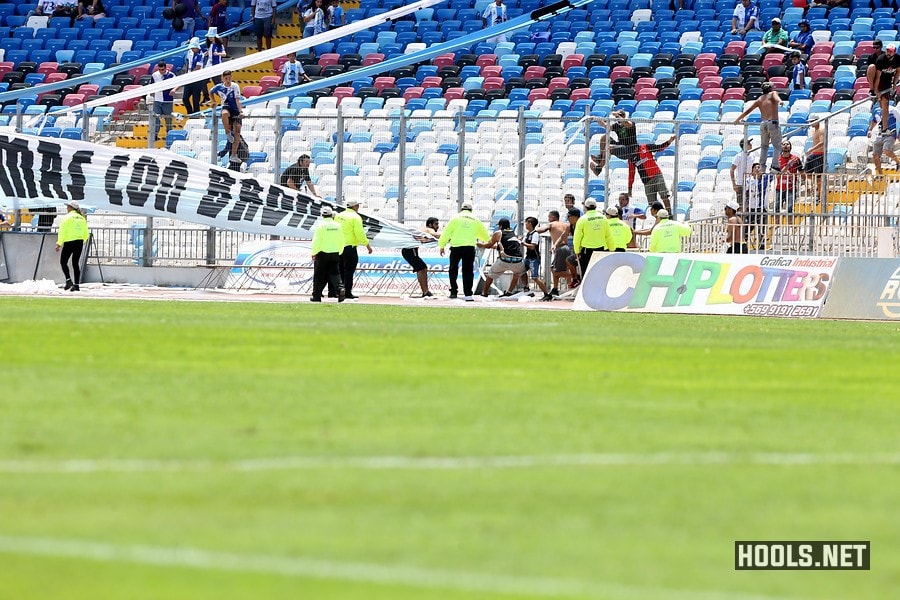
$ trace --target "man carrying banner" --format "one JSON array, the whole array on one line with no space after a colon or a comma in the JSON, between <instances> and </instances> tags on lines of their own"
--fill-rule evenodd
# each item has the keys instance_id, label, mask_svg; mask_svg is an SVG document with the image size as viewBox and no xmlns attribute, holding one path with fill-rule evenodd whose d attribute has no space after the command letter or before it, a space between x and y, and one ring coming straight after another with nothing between
<instances>
[{"instance_id":1,"label":"man carrying banner","mask_svg":"<svg viewBox=\"0 0 900 600\"><path fill-rule=\"evenodd\" d=\"M346 299L357 299L352 293L353 287L353 278L358 262L357 246L365 246L371 255L373 250L366 235L358 210L360 206L360 201L355 199L347 202L347 209L339 214L334 218L342 226L345 244L341 257L341 273Z\"/></svg>"},{"instance_id":2,"label":"man carrying banner","mask_svg":"<svg viewBox=\"0 0 900 600\"><path fill-rule=\"evenodd\" d=\"M216 100L215 104L222 103L221 115L228 142L225 149L219 154L223 157L227 150L229 157L230 167L234 170L238 170L240 166L249 156L249 149L246 143L241 138L242 109L240 101L241 91L239 85L232 81L232 72L228 70L222 73L222 83L215 85L210 91Z\"/></svg>"},{"instance_id":3,"label":"man carrying banner","mask_svg":"<svg viewBox=\"0 0 900 600\"><path fill-rule=\"evenodd\" d=\"M520 276L525 273L525 267L522 244L513 231L508 218L501 218L498 222L498 228L487 243L477 243L478 247L485 249L497 248L499 254L496 261L491 265L489 272L486 276L482 292L483 297L489 296L490 287L496 277L507 272L512 273L512 279L507 290L501 296L508 297L513 295Z\"/></svg>"},{"instance_id":4,"label":"man carrying banner","mask_svg":"<svg viewBox=\"0 0 900 600\"><path fill-rule=\"evenodd\" d=\"M311 254L314 260L314 281L311 302L322 302L322 292L328 282L338 290L338 301L342 303L345 299L345 291L341 284L340 263L340 255L344 245L344 238L342 226L333 219L334 214L332 208L324 205L321 210L322 221L314 230L311 250Z\"/></svg>"},{"instance_id":5,"label":"man carrying banner","mask_svg":"<svg viewBox=\"0 0 900 600\"><path fill-rule=\"evenodd\" d=\"M72 201L66 204L68 213L61 219L56 247L56 252L60 252L60 263L65 279L65 290L76 292L80 291L80 263L84 244L89 236L88 225L77 201ZM70 275L68 264L71 257L74 280Z\"/></svg>"},{"instance_id":6,"label":"man carrying banner","mask_svg":"<svg viewBox=\"0 0 900 600\"><path fill-rule=\"evenodd\" d=\"M469 201L463 201L460 213L450 220L440 237L438 244L441 256L445 255L445 247L450 243L450 252L448 273L450 281L450 299L456 299L458 295L457 278L459 273L460 263L462 263L462 274L464 297L465 301L470 302L474 301L473 290L475 251L477 241L487 242L490 237L484 224L472 215L473 204Z\"/></svg>"},{"instance_id":7,"label":"man carrying banner","mask_svg":"<svg viewBox=\"0 0 900 600\"><path fill-rule=\"evenodd\" d=\"M427 265L419 255L419 247L402 248L401 254L413 270L416 275L421 292L420 298L429 298L433 296L428 287L428 270ZM425 225L420 227L419 231L432 237L427 237L423 237L421 241L434 241L430 238L438 238L439 220L437 217L431 217L426 220Z\"/></svg>"}]
</instances>

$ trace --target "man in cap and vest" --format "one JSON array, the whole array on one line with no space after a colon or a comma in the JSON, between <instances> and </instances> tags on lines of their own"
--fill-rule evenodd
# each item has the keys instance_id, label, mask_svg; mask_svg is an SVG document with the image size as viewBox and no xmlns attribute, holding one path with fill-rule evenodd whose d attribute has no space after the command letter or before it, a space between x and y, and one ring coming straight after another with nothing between
<instances>
[{"instance_id":1,"label":"man in cap and vest","mask_svg":"<svg viewBox=\"0 0 900 600\"><path fill-rule=\"evenodd\" d=\"M346 210L335 216L335 220L340 224L343 230L345 245L341 254L341 273L346 299L357 299L352 293L354 275L358 262L358 255L357 246L365 246L370 254L374 253L363 227L362 219L358 212L360 201L355 199L348 202Z\"/></svg>"},{"instance_id":2,"label":"man in cap and vest","mask_svg":"<svg viewBox=\"0 0 900 600\"><path fill-rule=\"evenodd\" d=\"M458 295L457 280L461 262L464 297L465 301L474 301L473 292L475 250L477 241L487 242L490 237L484 224L472 215L473 207L471 201L464 201L458 214L450 220L441 235L438 243L441 257L445 254L445 248L449 243L450 251L448 275L450 280L450 299L456 299Z\"/></svg>"},{"instance_id":3,"label":"man in cap and vest","mask_svg":"<svg viewBox=\"0 0 900 600\"><path fill-rule=\"evenodd\" d=\"M322 221L315 229L312 242L311 253L314 260L314 282L311 302L322 302L322 293L327 283L331 283L338 292L338 302L343 302L345 298L340 276L340 255L345 245L342 226L333 219L334 213L332 208L324 205L321 210Z\"/></svg>"}]
</instances>

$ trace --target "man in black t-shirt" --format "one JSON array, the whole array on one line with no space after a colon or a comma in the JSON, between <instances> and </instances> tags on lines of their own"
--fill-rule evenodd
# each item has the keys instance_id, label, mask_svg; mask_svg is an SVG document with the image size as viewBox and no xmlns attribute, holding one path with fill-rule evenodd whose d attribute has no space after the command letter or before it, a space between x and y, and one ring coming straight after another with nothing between
<instances>
[{"instance_id":1,"label":"man in black t-shirt","mask_svg":"<svg viewBox=\"0 0 900 600\"><path fill-rule=\"evenodd\" d=\"M877 58L875 62L875 71L877 100L882 109L881 132L888 132L888 123L891 95L894 87L900 75L900 57L896 53L896 46L890 43L885 49L885 53Z\"/></svg>"},{"instance_id":2,"label":"man in black t-shirt","mask_svg":"<svg viewBox=\"0 0 900 600\"><path fill-rule=\"evenodd\" d=\"M636 135L636 128L634 122L628 119L624 110L610 112L610 119L597 119L598 122L605 124L609 121L609 130L615 134L615 141L609 137L609 152L614 156L623 160L632 161L638 147ZM590 169L595 175L599 175L606 163L607 158L606 153L607 140L608 134L603 134L600 138L600 153L596 155L591 155Z\"/></svg>"},{"instance_id":3,"label":"man in black t-shirt","mask_svg":"<svg viewBox=\"0 0 900 600\"><path fill-rule=\"evenodd\" d=\"M303 192L303 186L305 186L309 193L314 196L318 196L313 183L309 172L310 162L310 155L304 154L298 158L297 162L288 167L281 176L281 185Z\"/></svg>"}]
</instances>

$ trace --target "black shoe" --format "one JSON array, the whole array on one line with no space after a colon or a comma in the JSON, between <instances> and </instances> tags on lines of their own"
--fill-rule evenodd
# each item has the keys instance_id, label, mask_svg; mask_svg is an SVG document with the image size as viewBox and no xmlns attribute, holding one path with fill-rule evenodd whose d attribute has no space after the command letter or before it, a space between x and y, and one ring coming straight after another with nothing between
<instances>
[{"instance_id":1,"label":"black shoe","mask_svg":"<svg viewBox=\"0 0 900 600\"><path fill-rule=\"evenodd\" d=\"M548 293L541 298L541 301L546 302L551 301L554 299L552 295Z\"/></svg>"},{"instance_id":2,"label":"black shoe","mask_svg":"<svg viewBox=\"0 0 900 600\"><path fill-rule=\"evenodd\" d=\"M73 285L72 281L67 279L65 283L64 290L68 291L69 290L73 287Z\"/></svg>"},{"instance_id":3,"label":"black shoe","mask_svg":"<svg viewBox=\"0 0 900 600\"><path fill-rule=\"evenodd\" d=\"M548 295L553 296L559 296L559 292L557 288L552 288L549 293Z\"/></svg>"},{"instance_id":4,"label":"black shoe","mask_svg":"<svg viewBox=\"0 0 900 600\"><path fill-rule=\"evenodd\" d=\"M502 294L501 297L502 298L512 297L515 294L512 292L507 291Z\"/></svg>"},{"instance_id":5,"label":"black shoe","mask_svg":"<svg viewBox=\"0 0 900 600\"><path fill-rule=\"evenodd\" d=\"M449 295L449 299L457 299L458 297L457 293L455 292L451 292Z\"/></svg>"},{"instance_id":6,"label":"black shoe","mask_svg":"<svg viewBox=\"0 0 900 600\"><path fill-rule=\"evenodd\" d=\"M425 291L427 292L423 292L418 298L424 298L433 297L433 294L429 291Z\"/></svg>"},{"instance_id":7,"label":"black shoe","mask_svg":"<svg viewBox=\"0 0 900 600\"><path fill-rule=\"evenodd\" d=\"M313 302L321 303L323 299L319 298L312 297L309 299L312 303Z\"/></svg>"},{"instance_id":8,"label":"black shoe","mask_svg":"<svg viewBox=\"0 0 900 600\"><path fill-rule=\"evenodd\" d=\"M339 303L344 302L347 297L343 288L338 289L338 301Z\"/></svg>"},{"instance_id":9,"label":"black shoe","mask_svg":"<svg viewBox=\"0 0 900 600\"><path fill-rule=\"evenodd\" d=\"M351 300L355 300L359 298L354 295L350 294L345 294L345 299Z\"/></svg>"},{"instance_id":10,"label":"black shoe","mask_svg":"<svg viewBox=\"0 0 900 600\"><path fill-rule=\"evenodd\" d=\"M79 292L80 290L80 289L79 285L76 284L72 286L72 288L68 291L73 292Z\"/></svg>"}]
</instances>

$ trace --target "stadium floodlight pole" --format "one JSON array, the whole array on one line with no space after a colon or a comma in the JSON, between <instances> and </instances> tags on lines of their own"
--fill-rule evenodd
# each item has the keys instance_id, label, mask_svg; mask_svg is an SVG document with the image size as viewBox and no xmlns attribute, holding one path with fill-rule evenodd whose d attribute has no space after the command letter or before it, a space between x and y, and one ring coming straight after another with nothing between
<instances>
[{"instance_id":1,"label":"stadium floodlight pole","mask_svg":"<svg viewBox=\"0 0 900 600\"><path fill-rule=\"evenodd\" d=\"M213 65L160 82L125 91L71 107L61 107L53 112L54 115L66 114L83 106L89 108L111 104L136 98L218 76L227 70L234 71L262 63L327 42L386 23L436 4L443 0L418 0L418 1L360 21L310 37L215 65Z\"/></svg>"}]
</instances>

